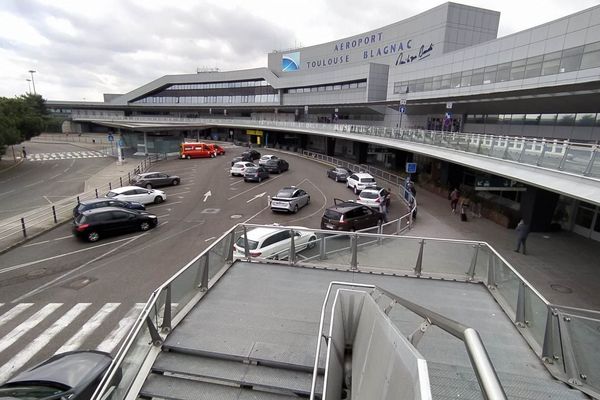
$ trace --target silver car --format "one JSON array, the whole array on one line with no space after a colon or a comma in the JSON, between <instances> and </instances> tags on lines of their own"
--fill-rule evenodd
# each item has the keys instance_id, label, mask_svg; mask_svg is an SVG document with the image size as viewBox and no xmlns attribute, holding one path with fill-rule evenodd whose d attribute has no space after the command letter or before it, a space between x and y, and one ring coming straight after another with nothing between
<instances>
[{"instance_id":1,"label":"silver car","mask_svg":"<svg viewBox=\"0 0 600 400\"><path fill-rule=\"evenodd\" d=\"M276 196L271 199L271 207L272 211L284 211L296 213L301 208L309 204L310 200L310 196L303 190L294 186L282 188L277 194Z\"/></svg>"}]
</instances>

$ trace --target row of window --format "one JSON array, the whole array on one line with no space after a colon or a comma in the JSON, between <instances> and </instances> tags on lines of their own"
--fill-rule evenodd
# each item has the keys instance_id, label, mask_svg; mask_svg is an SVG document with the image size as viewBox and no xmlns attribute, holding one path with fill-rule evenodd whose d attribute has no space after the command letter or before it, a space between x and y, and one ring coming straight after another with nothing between
<instances>
[{"instance_id":1,"label":"row of window","mask_svg":"<svg viewBox=\"0 0 600 400\"><path fill-rule=\"evenodd\" d=\"M600 41L595 43L533 57L471 70L442 75L415 80L398 82L394 82L394 94L419 92L481 85L514 80L524 79L563 73L591 68L600 67Z\"/></svg>"},{"instance_id":2,"label":"row of window","mask_svg":"<svg viewBox=\"0 0 600 400\"><path fill-rule=\"evenodd\" d=\"M268 86L268 83L264 80L255 80L251 81L224 82L203 83L193 84L174 84L164 90L184 90L207 89L215 89L232 88L249 87Z\"/></svg>"},{"instance_id":3,"label":"row of window","mask_svg":"<svg viewBox=\"0 0 600 400\"><path fill-rule=\"evenodd\" d=\"M265 94L263 95L253 95L231 96L195 96L163 97L159 96L143 98L132 103L141 104L227 104L250 103L279 103L279 94Z\"/></svg>"},{"instance_id":4,"label":"row of window","mask_svg":"<svg viewBox=\"0 0 600 400\"><path fill-rule=\"evenodd\" d=\"M342 83L330 85L314 86L309 87L291 88L286 90L286 93L292 94L299 93L319 92L328 91L344 90L351 89L362 88L366 87L366 81L362 79L362 81Z\"/></svg>"},{"instance_id":5,"label":"row of window","mask_svg":"<svg viewBox=\"0 0 600 400\"><path fill-rule=\"evenodd\" d=\"M530 125L557 126L577 126L581 127L590 126L600 126L600 113L555 113L553 114L485 114L467 115L465 123L490 124Z\"/></svg>"}]
</instances>

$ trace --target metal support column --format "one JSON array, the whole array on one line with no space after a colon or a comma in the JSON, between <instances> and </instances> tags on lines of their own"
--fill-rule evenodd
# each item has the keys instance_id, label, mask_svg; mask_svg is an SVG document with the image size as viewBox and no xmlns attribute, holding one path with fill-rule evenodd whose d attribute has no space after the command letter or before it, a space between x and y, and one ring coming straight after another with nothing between
<instances>
[{"instance_id":1,"label":"metal support column","mask_svg":"<svg viewBox=\"0 0 600 400\"><path fill-rule=\"evenodd\" d=\"M209 260L210 251L205 254L204 258L204 262L202 268L202 272L200 286L201 291L208 291L209 272L210 258Z\"/></svg>"},{"instance_id":2,"label":"metal support column","mask_svg":"<svg viewBox=\"0 0 600 400\"><path fill-rule=\"evenodd\" d=\"M352 234L350 238L351 242L351 269L356 270L357 268L357 242L358 242L356 234Z\"/></svg>"},{"instance_id":3,"label":"metal support column","mask_svg":"<svg viewBox=\"0 0 600 400\"><path fill-rule=\"evenodd\" d=\"M470 281L474 279L475 271L477 263L477 260L479 248L480 244L473 245L474 249L473 255L472 257L470 266L468 271L467 274L469 278L467 279Z\"/></svg>"},{"instance_id":4,"label":"metal support column","mask_svg":"<svg viewBox=\"0 0 600 400\"><path fill-rule=\"evenodd\" d=\"M526 288L524 283L520 281L518 292L518 296L516 310L515 323L520 327L526 327L525 304Z\"/></svg>"},{"instance_id":5,"label":"metal support column","mask_svg":"<svg viewBox=\"0 0 600 400\"><path fill-rule=\"evenodd\" d=\"M295 262L295 233L293 229L290 229L290 244L289 255L288 260L290 265L293 265Z\"/></svg>"},{"instance_id":6,"label":"metal support column","mask_svg":"<svg viewBox=\"0 0 600 400\"><path fill-rule=\"evenodd\" d=\"M543 361L550 364L554 363L556 355L555 353L554 346L556 334L556 325L558 325L557 314L555 310L548 306L547 309L547 320L545 329L544 338L541 357Z\"/></svg>"},{"instance_id":7,"label":"metal support column","mask_svg":"<svg viewBox=\"0 0 600 400\"><path fill-rule=\"evenodd\" d=\"M587 378L579 370L575 355L573 351L571 336L567 325L571 322L571 317L559 313L558 318L560 330L560 334L563 346L563 354L565 371L569 379L568 380L570 384L579 386L582 385L581 379Z\"/></svg>"},{"instance_id":8,"label":"metal support column","mask_svg":"<svg viewBox=\"0 0 600 400\"><path fill-rule=\"evenodd\" d=\"M324 260L327 258L326 251L326 236L323 236L319 241L319 258L320 260Z\"/></svg>"},{"instance_id":9,"label":"metal support column","mask_svg":"<svg viewBox=\"0 0 600 400\"><path fill-rule=\"evenodd\" d=\"M247 235L247 229L245 225L243 227L244 247L244 259L245 257L246 261L250 261L250 255L248 246L249 246Z\"/></svg>"},{"instance_id":10,"label":"metal support column","mask_svg":"<svg viewBox=\"0 0 600 400\"><path fill-rule=\"evenodd\" d=\"M232 263L233 261L234 248L235 240L235 230L232 230L229 236L229 241L227 251L226 262L228 263Z\"/></svg>"},{"instance_id":11,"label":"metal support column","mask_svg":"<svg viewBox=\"0 0 600 400\"><path fill-rule=\"evenodd\" d=\"M147 316L146 321L153 345L158 347L162 345L163 341L156 327L149 316Z\"/></svg>"},{"instance_id":12,"label":"metal support column","mask_svg":"<svg viewBox=\"0 0 600 400\"><path fill-rule=\"evenodd\" d=\"M422 272L422 267L423 253L425 241L423 238L420 242L420 246L419 251L414 270L417 277L420 277Z\"/></svg>"},{"instance_id":13,"label":"metal support column","mask_svg":"<svg viewBox=\"0 0 600 400\"><path fill-rule=\"evenodd\" d=\"M496 278L495 280L496 274L496 259L494 253L490 251L488 258L488 272L487 285L489 289L495 289L496 287Z\"/></svg>"},{"instance_id":14,"label":"metal support column","mask_svg":"<svg viewBox=\"0 0 600 400\"><path fill-rule=\"evenodd\" d=\"M590 159L583 173L584 177L590 175L592 170L595 159L598 149L598 145L594 145L591 151L591 154Z\"/></svg>"},{"instance_id":15,"label":"metal support column","mask_svg":"<svg viewBox=\"0 0 600 400\"><path fill-rule=\"evenodd\" d=\"M164 308L162 328L162 333L167 333L171 331L172 312L171 308L172 304L171 299L171 284L169 284L166 289L166 295Z\"/></svg>"}]
</instances>

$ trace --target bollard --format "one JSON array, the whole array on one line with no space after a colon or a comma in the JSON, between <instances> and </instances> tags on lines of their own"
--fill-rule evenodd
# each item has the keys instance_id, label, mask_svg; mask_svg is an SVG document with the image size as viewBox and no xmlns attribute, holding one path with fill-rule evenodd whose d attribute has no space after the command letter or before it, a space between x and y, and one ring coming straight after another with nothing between
<instances>
[{"instance_id":1,"label":"bollard","mask_svg":"<svg viewBox=\"0 0 600 400\"><path fill-rule=\"evenodd\" d=\"M119 178L120 182L120 186L122 187L123 186L122 177Z\"/></svg>"},{"instance_id":2,"label":"bollard","mask_svg":"<svg viewBox=\"0 0 600 400\"><path fill-rule=\"evenodd\" d=\"M98 189L96 187L95 191L95 195L97 199L99 197L98 193Z\"/></svg>"},{"instance_id":3,"label":"bollard","mask_svg":"<svg viewBox=\"0 0 600 400\"><path fill-rule=\"evenodd\" d=\"M56 210L54 204L52 207L52 211L55 224L56 223L58 222L57 219Z\"/></svg>"},{"instance_id":4,"label":"bollard","mask_svg":"<svg viewBox=\"0 0 600 400\"><path fill-rule=\"evenodd\" d=\"M109 191L112 190L112 185L110 181L109 184Z\"/></svg>"},{"instance_id":5,"label":"bollard","mask_svg":"<svg viewBox=\"0 0 600 400\"><path fill-rule=\"evenodd\" d=\"M128 172L128 182L131 183L131 179L130 172Z\"/></svg>"},{"instance_id":6,"label":"bollard","mask_svg":"<svg viewBox=\"0 0 600 400\"><path fill-rule=\"evenodd\" d=\"M77 202L78 206L80 203L80 198L81 197L77 196Z\"/></svg>"},{"instance_id":7,"label":"bollard","mask_svg":"<svg viewBox=\"0 0 600 400\"><path fill-rule=\"evenodd\" d=\"M23 217L22 216L21 221L23 236L26 237L27 237L26 229L25 225L25 221Z\"/></svg>"}]
</instances>

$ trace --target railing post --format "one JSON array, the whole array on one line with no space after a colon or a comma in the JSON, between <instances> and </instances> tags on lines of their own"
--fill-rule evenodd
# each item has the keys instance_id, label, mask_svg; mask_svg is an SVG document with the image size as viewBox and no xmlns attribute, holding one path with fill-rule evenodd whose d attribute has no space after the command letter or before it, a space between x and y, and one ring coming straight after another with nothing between
<instances>
[{"instance_id":1,"label":"railing post","mask_svg":"<svg viewBox=\"0 0 600 400\"><path fill-rule=\"evenodd\" d=\"M568 154L570 146L569 144L565 144L566 148L564 151L563 157L562 157L558 167L558 170L562 171L564 169L564 165L566 161Z\"/></svg>"},{"instance_id":2,"label":"railing post","mask_svg":"<svg viewBox=\"0 0 600 400\"><path fill-rule=\"evenodd\" d=\"M146 319L146 323L154 346L158 347L162 345L163 341L155 326L150 317L151 316L147 316Z\"/></svg>"},{"instance_id":3,"label":"railing post","mask_svg":"<svg viewBox=\"0 0 600 400\"><path fill-rule=\"evenodd\" d=\"M488 258L488 272L487 285L489 289L495 289L496 287L496 273L495 275L496 270L495 265L496 267L496 259L494 253L490 251Z\"/></svg>"},{"instance_id":4,"label":"railing post","mask_svg":"<svg viewBox=\"0 0 600 400\"><path fill-rule=\"evenodd\" d=\"M526 288L524 283L520 281L518 291L518 296L516 310L515 322L517 326L521 327L525 327L526 325L525 306Z\"/></svg>"},{"instance_id":5,"label":"railing post","mask_svg":"<svg viewBox=\"0 0 600 400\"><path fill-rule=\"evenodd\" d=\"M319 242L319 258L320 260L324 260L327 258L326 253L326 236L322 236L320 241Z\"/></svg>"},{"instance_id":6,"label":"railing post","mask_svg":"<svg viewBox=\"0 0 600 400\"><path fill-rule=\"evenodd\" d=\"M120 187L122 187L123 186L122 177L119 177L120 183Z\"/></svg>"},{"instance_id":7,"label":"railing post","mask_svg":"<svg viewBox=\"0 0 600 400\"><path fill-rule=\"evenodd\" d=\"M473 255L472 257L470 266L468 271L467 274L469 276L468 280L470 281L474 279L475 271L477 263L478 252L479 250L480 244L473 245L474 249Z\"/></svg>"},{"instance_id":8,"label":"railing post","mask_svg":"<svg viewBox=\"0 0 600 400\"><path fill-rule=\"evenodd\" d=\"M357 242L358 242L356 233L355 233L350 236L351 241L351 261L350 265L352 270L356 270L357 268Z\"/></svg>"},{"instance_id":9,"label":"railing post","mask_svg":"<svg viewBox=\"0 0 600 400\"><path fill-rule=\"evenodd\" d=\"M200 285L200 290L202 291L206 291L208 290L209 270L209 266L210 264L209 259L210 251L207 251L204 257L204 262L202 267L202 271Z\"/></svg>"},{"instance_id":10,"label":"railing post","mask_svg":"<svg viewBox=\"0 0 600 400\"><path fill-rule=\"evenodd\" d=\"M246 261L250 261L250 255L248 246L247 229L245 225L243 227L244 246L244 256L246 260Z\"/></svg>"},{"instance_id":11,"label":"railing post","mask_svg":"<svg viewBox=\"0 0 600 400\"><path fill-rule=\"evenodd\" d=\"M22 217L21 220L21 224L23 236L24 237L26 238L27 236L26 228L25 223L24 217Z\"/></svg>"},{"instance_id":12,"label":"railing post","mask_svg":"<svg viewBox=\"0 0 600 400\"><path fill-rule=\"evenodd\" d=\"M166 289L165 306L164 305L163 322L161 327L164 334L170 331L172 327L171 324L172 319L171 300L171 284L169 284Z\"/></svg>"},{"instance_id":13,"label":"railing post","mask_svg":"<svg viewBox=\"0 0 600 400\"><path fill-rule=\"evenodd\" d=\"M560 331L560 335L562 342L562 349L565 371L568 378L568 382L574 385L581 386L582 384L581 380L582 376L578 367L575 355L573 351L571 336L567 324L571 322L571 317L559 313L558 318Z\"/></svg>"},{"instance_id":14,"label":"railing post","mask_svg":"<svg viewBox=\"0 0 600 400\"><path fill-rule=\"evenodd\" d=\"M110 181L109 184L109 190L112 190L112 185Z\"/></svg>"},{"instance_id":15,"label":"railing post","mask_svg":"<svg viewBox=\"0 0 600 400\"><path fill-rule=\"evenodd\" d=\"M422 273L422 269L423 253L424 249L425 239L421 239L420 244L419 251L414 270L416 277L420 277Z\"/></svg>"},{"instance_id":16,"label":"railing post","mask_svg":"<svg viewBox=\"0 0 600 400\"><path fill-rule=\"evenodd\" d=\"M57 220L56 210L54 204L52 207L52 210L54 222L55 223L59 222Z\"/></svg>"},{"instance_id":17,"label":"railing post","mask_svg":"<svg viewBox=\"0 0 600 400\"><path fill-rule=\"evenodd\" d=\"M592 148L590 158L588 163L583 173L584 176L590 175L592 170L595 159L596 154L598 149L598 145L594 145Z\"/></svg>"},{"instance_id":18,"label":"railing post","mask_svg":"<svg viewBox=\"0 0 600 400\"><path fill-rule=\"evenodd\" d=\"M292 265L295 263L295 233L293 229L290 229L290 246L288 260L289 264Z\"/></svg>"},{"instance_id":19,"label":"railing post","mask_svg":"<svg viewBox=\"0 0 600 400\"><path fill-rule=\"evenodd\" d=\"M129 171L128 173L128 184L132 183L131 182L131 175Z\"/></svg>"},{"instance_id":20,"label":"railing post","mask_svg":"<svg viewBox=\"0 0 600 400\"><path fill-rule=\"evenodd\" d=\"M227 252L226 262L231 263L233 262L234 247L235 241L235 230L232 230L230 234L228 247Z\"/></svg>"},{"instance_id":21,"label":"railing post","mask_svg":"<svg viewBox=\"0 0 600 400\"><path fill-rule=\"evenodd\" d=\"M541 141L542 149L537 161L536 162L536 166L540 166L542 162L545 155L546 149L546 144L545 140L543 140Z\"/></svg>"},{"instance_id":22,"label":"railing post","mask_svg":"<svg viewBox=\"0 0 600 400\"><path fill-rule=\"evenodd\" d=\"M99 197L98 193L98 189L96 187L95 191L95 195L97 199Z\"/></svg>"},{"instance_id":23,"label":"railing post","mask_svg":"<svg viewBox=\"0 0 600 400\"><path fill-rule=\"evenodd\" d=\"M518 160L518 162L522 162L522 160L526 152L526 145L527 143L525 139L523 139L521 143L522 143L522 147Z\"/></svg>"},{"instance_id":24,"label":"railing post","mask_svg":"<svg viewBox=\"0 0 600 400\"><path fill-rule=\"evenodd\" d=\"M555 352L554 348L555 338L555 323L554 323L557 318L557 313L549 305L547 308L547 320L545 329L544 338L541 357L543 361L550 364L553 364L555 359Z\"/></svg>"}]
</instances>

